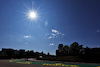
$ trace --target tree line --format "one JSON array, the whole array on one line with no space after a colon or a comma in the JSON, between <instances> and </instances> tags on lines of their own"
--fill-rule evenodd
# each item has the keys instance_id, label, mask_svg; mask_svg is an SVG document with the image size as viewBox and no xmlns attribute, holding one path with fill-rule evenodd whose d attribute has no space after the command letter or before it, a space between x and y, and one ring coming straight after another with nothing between
<instances>
[{"instance_id":1,"label":"tree line","mask_svg":"<svg viewBox=\"0 0 100 67\"><path fill-rule=\"evenodd\" d=\"M71 46L60 44L58 45L58 49L56 51L56 56L52 55L51 55L48 53L46 54L42 52L34 52L33 50L29 51L30 50L26 51L24 50L20 50L8 49L2 48L2 51L0 51L0 59L15 58L39 58L39 56L42 56L44 58L49 59L47 58L52 59L50 58L55 59L53 58L59 59L59 57L63 56L68 58L68 56L71 57L69 56L73 56L73 58L78 57L82 59L85 59L85 61L95 61L100 62L100 47L96 48L83 47L83 45L81 45L76 42L75 42L70 45Z\"/></svg>"},{"instance_id":2,"label":"tree line","mask_svg":"<svg viewBox=\"0 0 100 67\"><path fill-rule=\"evenodd\" d=\"M96 48L98 47L95 48L83 47L83 45L80 45L76 42L75 42L70 45L71 46L60 44L58 45L58 49L56 51L56 56L75 56L88 60L92 61L91 60L97 61L98 60L99 62L100 58L100 47Z\"/></svg>"},{"instance_id":3,"label":"tree line","mask_svg":"<svg viewBox=\"0 0 100 67\"><path fill-rule=\"evenodd\" d=\"M35 52L32 50L28 51L30 50L26 51L23 49L19 50L15 50L10 48L2 48L2 51L0 51L0 59L6 59L10 58L8 59L13 58L17 59L22 58L36 58L40 55L45 56L47 54L43 53L43 51L41 52Z\"/></svg>"}]
</instances>

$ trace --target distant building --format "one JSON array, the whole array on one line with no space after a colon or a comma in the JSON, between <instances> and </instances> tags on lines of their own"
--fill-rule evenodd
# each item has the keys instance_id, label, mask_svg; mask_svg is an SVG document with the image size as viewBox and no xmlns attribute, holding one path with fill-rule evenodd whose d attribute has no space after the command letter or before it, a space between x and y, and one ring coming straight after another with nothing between
<instances>
[{"instance_id":1,"label":"distant building","mask_svg":"<svg viewBox=\"0 0 100 67\"><path fill-rule=\"evenodd\" d=\"M13 51L15 55L20 53L19 52L18 50L17 50L13 50Z\"/></svg>"},{"instance_id":2,"label":"distant building","mask_svg":"<svg viewBox=\"0 0 100 67\"><path fill-rule=\"evenodd\" d=\"M14 50L10 48L6 49L8 48L2 48L2 53L14 52L12 51Z\"/></svg>"},{"instance_id":3,"label":"distant building","mask_svg":"<svg viewBox=\"0 0 100 67\"><path fill-rule=\"evenodd\" d=\"M20 51L9 48L2 48L1 54L2 53L3 54L7 54L8 52L12 52L14 54L19 54L19 52ZM24 52L22 49L21 52Z\"/></svg>"}]
</instances>

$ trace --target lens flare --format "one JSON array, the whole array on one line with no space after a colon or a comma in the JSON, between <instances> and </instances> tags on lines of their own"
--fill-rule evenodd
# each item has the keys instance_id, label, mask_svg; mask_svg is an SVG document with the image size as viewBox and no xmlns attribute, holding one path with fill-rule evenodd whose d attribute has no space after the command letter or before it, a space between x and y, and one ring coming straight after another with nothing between
<instances>
[{"instance_id":1,"label":"lens flare","mask_svg":"<svg viewBox=\"0 0 100 67\"><path fill-rule=\"evenodd\" d=\"M36 12L32 10L30 10L29 12L28 10L27 16L29 20L37 20L38 19L38 15L37 12Z\"/></svg>"},{"instance_id":2,"label":"lens flare","mask_svg":"<svg viewBox=\"0 0 100 67\"><path fill-rule=\"evenodd\" d=\"M26 15L25 18L26 19L31 22L37 22L41 19L40 18L39 8L34 7L33 3L32 2L32 6L28 6L24 3L26 10L25 8L25 12L22 12Z\"/></svg>"},{"instance_id":3,"label":"lens flare","mask_svg":"<svg viewBox=\"0 0 100 67\"><path fill-rule=\"evenodd\" d=\"M38 16L36 14L33 10L33 12L29 12L29 18L34 19Z\"/></svg>"}]
</instances>

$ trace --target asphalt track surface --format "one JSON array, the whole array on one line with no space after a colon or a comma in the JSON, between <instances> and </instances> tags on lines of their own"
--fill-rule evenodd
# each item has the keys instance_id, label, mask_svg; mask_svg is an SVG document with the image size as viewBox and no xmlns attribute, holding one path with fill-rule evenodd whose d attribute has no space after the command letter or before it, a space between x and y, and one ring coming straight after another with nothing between
<instances>
[{"instance_id":1,"label":"asphalt track surface","mask_svg":"<svg viewBox=\"0 0 100 67\"><path fill-rule=\"evenodd\" d=\"M100 67L100 65L96 64L91 64L93 65L87 64L79 64L75 66L73 66L73 64L69 63L71 64L67 63L63 64L65 63L55 63L48 61L50 62L46 62L42 61L43 62L39 61L24 61L16 59L14 60L15 59L11 59L9 60L0 60L0 67ZM67 65L69 66L53 66L54 63L54 65L59 64L57 65L62 64ZM28 65L28 63L29 63L29 64ZM51 64L51 65L50 66L50 64ZM75 65L75 64L74 63L74 65Z\"/></svg>"},{"instance_id":2,"label":"asphalt track surface","mask_svg":"<svg viewBox=\"0 0 100 67\"><path fill-rule=\"evenodd\" d=\"M26 64L14 63L9 62L9 60L0 60L0 67L57 67L55 66L48 66L40 65L30 64ZM60 67L60 66L59 65L59 67Z\"/></svg>"}]
</instances>

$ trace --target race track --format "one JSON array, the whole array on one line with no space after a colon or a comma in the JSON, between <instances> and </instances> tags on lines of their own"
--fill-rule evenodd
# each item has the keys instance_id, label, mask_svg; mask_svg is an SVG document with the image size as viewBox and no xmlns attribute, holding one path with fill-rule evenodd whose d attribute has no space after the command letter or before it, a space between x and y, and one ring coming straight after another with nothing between
<instances>
[{"instance_id":1,"label":"race track","mask_svg":"<svg viewBox=\"0 0 100 67\"><path fill-rule=\"evenodd\" d=\"M95 64L97 65L93 64L76 64L64 63L54 62L56 63L52 62L47 62L33 61L25 61L18 59L14 59L16 60L0 60L0 67L100 67L100 65Z\"/></svg>"},{"instance_id":2,"label":"race track","mask_svg":"<svg viewBox=\"0 0 100 67\"><path fill-rule=\"evenodd\" d=\"M0 60L0 67L52 67L50 66L39 65L33 64L27 64L15 63L9 62L9 60ZM53 67L55 67L54 65Z\"/></svg>"}]
</instances>

